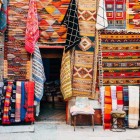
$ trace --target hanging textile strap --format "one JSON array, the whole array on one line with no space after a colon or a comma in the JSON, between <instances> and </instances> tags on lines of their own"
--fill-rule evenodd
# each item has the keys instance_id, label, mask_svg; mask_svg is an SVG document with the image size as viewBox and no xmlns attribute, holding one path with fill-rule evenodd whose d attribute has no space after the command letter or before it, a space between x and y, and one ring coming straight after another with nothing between
<instances>
[{"instance_id":1,"label":"hanging textile strap","mask_svg":"<svg viewBox=\"0 0 140 140\"><path fill-rule=\"evenodd\" d=\"M29 7L28 15L27 20L26 30L25 37L25 48L27 52L32 53L34 52L35 48L34 48L37 41L39 37L38 21L37 14L36 4L36 0L30 0Z\"/></svg>"},{"instance_id":2,"label":"hanging textile strap","mask_svg":"<svg viewBox=\"0 0 140 140\"><path fill-rule=\"evenodd\" d=\"M26 105L25 106L27 110L25 118L26 123L27 122L34 122L35 121L34 116L34 93L35 83L32 81L28 82L25 83L26 97Z\"/></svg>"}]
</instances>

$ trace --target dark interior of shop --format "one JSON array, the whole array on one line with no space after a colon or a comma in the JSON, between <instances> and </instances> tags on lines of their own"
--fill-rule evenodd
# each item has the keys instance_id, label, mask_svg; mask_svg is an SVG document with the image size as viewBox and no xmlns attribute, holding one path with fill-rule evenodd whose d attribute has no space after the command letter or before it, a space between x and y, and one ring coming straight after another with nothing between
<instances>
[{"instance_id":1,"label":"dark interior of shop","mask_svg":"<svg viewBox=\"0 0 140 140\"><path fill-rule=\"evenodd\" d=\"M44 84L44 94L40 104L40 113L38 117L37 118L38 121L65 121L65 112L66 104L61 93L60 88L60 74L61 62L63 50L61 49L56 50L54 49L41 49L41 51L43 62L46 79L46 81Z\"/></svg>"}]
</instances>

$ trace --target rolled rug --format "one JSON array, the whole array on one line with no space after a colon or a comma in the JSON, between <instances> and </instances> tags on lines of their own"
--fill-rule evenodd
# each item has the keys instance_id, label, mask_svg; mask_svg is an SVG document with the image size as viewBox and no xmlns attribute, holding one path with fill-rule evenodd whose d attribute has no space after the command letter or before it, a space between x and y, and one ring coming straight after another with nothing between
<instances>
[{"instance_id":1,"label":"rolled rug","mask_svg":"<svg viewBox=\"0 0 140 140\"><path fill-rule=\"evenodd\" d=\"M12 84L8 82L8 86L6 88L6 93L4 103L4 107L2 119L2 124L11 124L10 119L10 108L11 100L10 102L11 98L12 88Z\"/></svg>"},{"instance_id":2,"label":"rolled rug","mask_svg":"<svg viewBox=\"0 0 140 140\"><path fill-rule=\"evenodd\" d=\"M25 106L27 110L25 118L25 122L34 122L35 121L34 114L34 93L35 83L32 81L27 82L25 83L26 97L26 105Z\"/></svg>"},{"instance_id":3,"label":"rolled rug","mask_svg":"<svg viewBox=\"0 0 140 140\"><path fill-rule=\"evenodd\" d=\"M2 108L3 110L2 106L2 102L1 102L3 98L3 91L4 83L2 82L0 82L0 122L2 118Z\"/></svg>"},{"instance_id":4,"label":"rolled rug","mask_svg":"<svg viewBox=\"0 0 140 140\"><path fill-rule=\"evenodd\" d=\"M20 118L21 114L20 110L21 106L21 83L22 82L18 81L16 83L16 102L15 115L15 122L19 122L22 120Z\"/></svg>"},{"instance_id":5,"label":"rolled rug","mask_svg":"<svg viewBox=\"0 0 140 140\"><path fill-rule=\"evenodd\" d=\"M117 109L119 110L123 110L123 87L121 86L117 86L116 89L117 103Z\"/></svg>"},{"instance_id":6,"label":"rolled rug","mask_svg":"<svg viewBox=\"0 0 140 140\"><path fill-rule=\"evenodd\" d=\"M139 114L139 86L128 86L129 96L129 117L128 115L129 128L138 128Z\"/></svg>"},{"instance_id":7,"label":"rolled rug","mask_svg":"<svg viewBox=\"0 0 140 140\"><path fill-rule=\"evenodd\" d=\"M104 102L105 100L104 105L104 129L110 129L111 127L111 115L112 107L111 92L111 87L110 86L106 86L105 89L105 91Z\"/></svg>"}]
</instances>

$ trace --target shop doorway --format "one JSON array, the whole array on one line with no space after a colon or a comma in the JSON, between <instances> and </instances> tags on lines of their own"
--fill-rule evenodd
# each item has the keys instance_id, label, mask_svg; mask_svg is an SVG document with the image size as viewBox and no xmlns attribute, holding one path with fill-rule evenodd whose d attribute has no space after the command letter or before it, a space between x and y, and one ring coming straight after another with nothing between
<instances>
[{"instance_id":1,"label":"shop doorway","mask_svg":"<svg viewBox=\"0 0 140 140\"><path fill-rule=\"evenodd\" d=\"M63 49L40 49L42 57L45 73L46 77L46 81L44 85L44 93L43 97L41 101L40 108L40 114L38 118L37 117L37 121L66 121L66 104L61 93L60 88L60 73L61 63L63 51Z\"/></svg>"}]
</instances>

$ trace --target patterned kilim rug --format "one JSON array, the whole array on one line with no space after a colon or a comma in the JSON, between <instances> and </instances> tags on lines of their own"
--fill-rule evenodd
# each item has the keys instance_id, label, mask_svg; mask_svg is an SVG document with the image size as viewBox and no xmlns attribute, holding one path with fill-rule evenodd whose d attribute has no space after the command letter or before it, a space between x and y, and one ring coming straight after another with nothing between
<instances>
[{"instance_id":1,"label":"patterned kilim rug","mask_svg":"<svg viewBox=\"0 0 140 140\"><path fill-rule=\"evenodd\" d=\"M78 3L78 20L79 24L80 34L82 36L81 41L78 46L78 47L75 48L74 62L73 65L73 84L72 82L73 90L73 96L84 96L92 98L94 98L95 93L96 79L96 58L98 47L95 47L95 38L96 30L95 32L96 16L96 0L79 0ZM78 50L80 49L81 51Z\"/></svg>"},{"instance_id":2,"label":"patterned kilim rug","mask_svg":"<svg viewBox=\"0 0 140 140\"><path fill-rule=\"evenodd\" d=\"M8 66L8 79L11 80L24 80L29 79L30 75L29 73L30 69L29 57L24 47L25 47L25 35L26 21L28 9L29 7L28 8L29 1L27 0L18 1L16 0L12 0L9 2L8 19L8 28L6 32L6 36L5 43L6 41L5 48L5 60L7 60ZM5 70L7 69L6 67Z\"/></svg>"},{"instance_id":3,"label":"patterned kilim rug","mask_svg":"<svg viewBox=\"0 0 140 140\"><path fill-rule=\"evenodd\" d=\"M4 35L0 33L0 82L2 80L3 76L3 66L4 60L3 62L4 58Z\"/></svg>"},{"instance_id":4,"label":"patterned kilim rug","mask_svg":"<svg viewBox=\"0 0 140 140\"><path fill-rule=\"evenodd\" d=\"M39 22L40 34L41 35L39 41L40 44L50 44L48 45L58 44L65 43L66 37L66 29L64 25L61 25L61 23L67 10L68 6L68 5L70 2L70 0L50 0L46 1L42 0L38 0L40 1L37 1L37 6L39 18Z\"/></svg>"},{"instance_id":5,"label":"patterned kilim rug","mask_svg":"<svg viewBox=\"0 0 140 140\"><path fill-rule=\"evenodd\" d=\"M85 36L95 36L95 28L96 12L96 0L79 0L78 3L78 13L79 23L80 31L80 35Z\"/></svg>"},{"instance_id":6,"label":"patterned kilim rug","mask_svg":"<svg viewBox=\"0 0 140 140\"><path fill-rule=\"evenodd\" d=\"M117 0L108 1L110 0L105 0L106 10L107 17L108 21L108 28L106 29L125 29L126 27L126 0L116 1Z\"/></svg>"},{"instance_id":7,"label":"patterned kilim rug","mask_svg":"<svg viewBox=\"0 0 140 140\"><path fill-rule=\"evenodd\" d=\"M73 72L73 84L72 82L73 90L73 96L91 96L92 92L93 72L93 52L87 52L79 51L75 51L75 56Z\"/></svg>"},{"instance_id":8,"label":"patterned kilim rug","mask_svg":"<svg viewBox=\"0 0 140 140\"><path fill-rule=\"evenodd\" d=\"M139 0L135 1L129 0L127 0L127 30L138 31L140 31L140 20L139 22L140 16L140 12L139 14L140 6L139 8L140 3Z\"/></svg>"},{"instance_id":9,"label":"patterned kilim rug","mask_svg":"<svg viewBox=\"0 0 140 140\"><path fill-rule=\"evenodd\" d=\"M79 45L79 47L82 51L86 51L90 49L92 47L94 47L94 43L95 31L96 13L96 0L79 0L78 3L78 17L79 21L80 35L84 37L81 38L81 41Z\"/></svg>"},{"instance_id":10,"label":"patterned kilim rug","mask_svg":"<svg viewBox=\"0 0 140 140\"><path fill-rule=\"evenodd\" d=\"M140 43L139 45L140 39L140 35L137 33L128 32L128 33L124 31L119 32L109 31L103 31L101 34L102 44L102 48L103 54L102 52L103 59L102 57L103 76L103 85L135 85L140 84Z\"/></svg>"}]
</instances>

